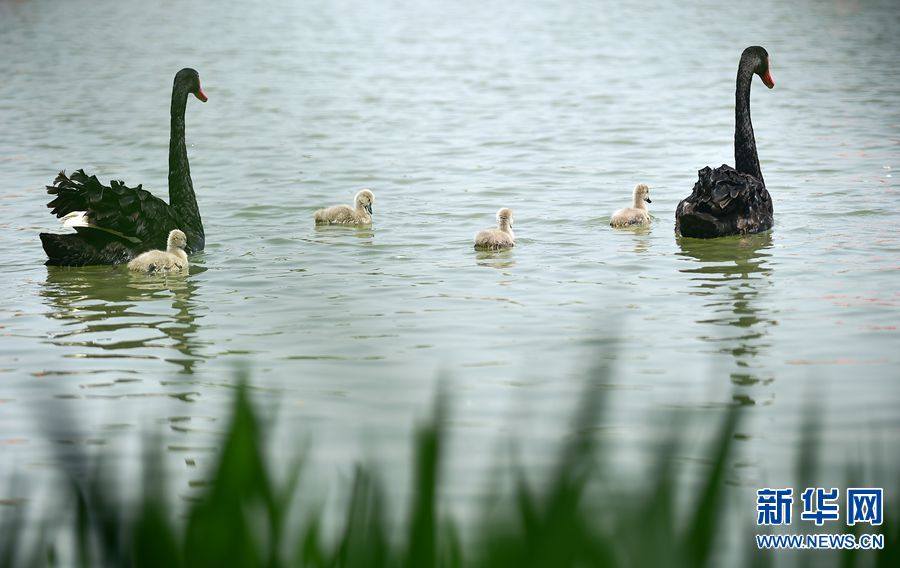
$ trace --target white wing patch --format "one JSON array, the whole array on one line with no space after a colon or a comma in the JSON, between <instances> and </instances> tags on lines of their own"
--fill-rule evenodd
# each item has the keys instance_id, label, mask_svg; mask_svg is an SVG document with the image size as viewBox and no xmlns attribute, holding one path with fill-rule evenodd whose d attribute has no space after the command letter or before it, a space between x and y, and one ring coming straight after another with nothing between
<instances>
[{"instance_id":1,"label":"white wing patch","mask_svg":"<svg viewBox=\"0 0 900 568\"><path fill-rule=\"evenodd\" d=\"M86 211L74 211L60 218L60 221L63 222L64 226L73 228L78 227L93 227L88 217Z\"/></svg>"},{"instance_id":2,"label":"white wing patch","mask_svg":"<svg viewBox=\"0 0 900 568\"><path fill-rule=\"evenodd\" d=\"M76 231L80 228L89 228L106 232L117 236L133 243L137 243L142 242L138 238L126 235L118 231L94 225L89 218L86 211L73 211L59 219L65 226L76 229Z\"/></svg>"}]
</instances>

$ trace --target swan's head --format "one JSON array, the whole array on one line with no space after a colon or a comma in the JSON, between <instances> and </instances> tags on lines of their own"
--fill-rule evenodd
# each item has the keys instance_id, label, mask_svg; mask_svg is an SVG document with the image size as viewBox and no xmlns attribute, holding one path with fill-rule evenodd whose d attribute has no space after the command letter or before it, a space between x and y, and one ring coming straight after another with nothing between
<instances>
[{"instance_id":1,"label":"swan's head","mask_svg":"<svg viewBox=\"0 0 900 568\"><path fill-rule=\"evenodd\" d=\"M364 189L357 193L355 200L356 209L363 208L371 215L373 211L374 195L372 191L368 189Z\"/></svg>"},{"instance_id":2,"label":"swan's head","mask_svg":"<svg viewBox=\"0 0 900 568\"><path fill-rule=\"evenodd\" d=\"M198 72L191 68L184 68L177 73L175 77L175 87L183 90L188 93L194 94L196 98L202 102L206 102L208 98L201 88L199 76Z\"/></svg>"},{"instance_id":3,"label":"swan's head","mask_svg":"<svg viewBox=\"0 0 900 568\"><path fill-rule=\"evenodd\" d=\"M176 229L169 232L167 244L168 248L176 248L183 249L186 247L187 241L185 233L180 230Z\"/></svg>"},{"instance_id":4,"label":"swan's head","mask_svg":"<svg viewBox=\"0 0 900 568\"><path fill-rule=\"evenodd\" d=\"M513 224L513 214L510 208L501 208L496 215L496 219L500 227L504 226L505 224L512 228Z\"/></svg>"},{"instance_id":5,"label":"swan's head","mask_svg":"<svg viewBox=\"0 0 900 568\"><path fill-rule=\"evenodd\" d=\"M771 89L775 86L774 79L772 78L769 66L769 59L767 51L762 46L752 46L745 49L742 55L742 61L746 60L753 65L753 70L755 74L759 75L765 85Z\"/></svg>"},{"instance_id":6,"label":"swan's head","mask_svg":"<svg viewBox=\"0 0 900 568\"><path fill-rule=\"evenodd\" d=\"M634 191L634 201L636 206L643 201L647 203L653 203L652 202L649 196L649 188L646 184L640 183L635 186Z\"/></svg>"}]
</instances>

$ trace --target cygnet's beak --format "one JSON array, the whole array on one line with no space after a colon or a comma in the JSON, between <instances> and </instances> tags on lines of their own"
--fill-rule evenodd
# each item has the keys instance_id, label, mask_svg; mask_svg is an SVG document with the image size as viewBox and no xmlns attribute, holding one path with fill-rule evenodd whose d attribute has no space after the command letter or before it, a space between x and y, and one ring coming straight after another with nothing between
<instances>
[{"instance_id":1,"label":"cygnet's beak","mask_svg":"<svg viewBox=\"0 0 900 568\"><path fill-rule=\"evenodd\" d=\"M645 198L644 196L644 201L646 201L648 203L652 203L651 199L647 196Z\"/></svg>"},{"instance_id":2,"label":"cygnet's beak","mask_svg":"<svg viewBox=\"0 0 900 568\"><path fill-rule=\"evenodd\" d=\"M370 215L373 214L373 206L371 203L364 206L364 207L366 210Z\"/></svg>"}]
</instances>

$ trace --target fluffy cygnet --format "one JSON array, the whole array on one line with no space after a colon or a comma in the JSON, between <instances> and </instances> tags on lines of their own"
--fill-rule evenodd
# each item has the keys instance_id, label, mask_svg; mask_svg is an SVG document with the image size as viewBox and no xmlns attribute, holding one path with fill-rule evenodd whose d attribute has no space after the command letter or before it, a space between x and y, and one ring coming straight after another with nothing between
<instances>
[{"instance_id":1,"label":"fluffy cygnet","mask_svg":"<svg viewBox=\"0 0 900 568\"><path fill-rule=\"evenodd\" d=\"M512 229L513 223L513 218L512 211L507 208L501 208L496 215L498 225L498 229L487 229L479 231L474 238L474 242L475 248L492 249L501 249L513 247L515 246L514 234Z\"/></svg>"},{"instance_id":2,"label":"fluffy cygnet","mask_svg":"<svg viewBox=\"0 0 900 568\"><path fill-rule=\"evenodd\" d=\"M651 203L649 196L649 187L645 184L637 184L634 190L634 207L621 209L615 212L611 218L610 225L614 227L623 227L643 225L650 223L650 217L646 203Z\"/></svg>"},{"instance_id":3,"label":"fluffy cygnet","mask_svg":"<svg viewBox=\"0 0 900 568\"><path fill-rule=\"evenodd\" d=\"M184 249L186 245L186 235L180 230L175 229L169 233L166 251L156 250L147 251L136 257L128 263L128 268L133 271L146 273L167 272L178 272L188 269L188 259Z\"/></svg>"},{"instance_id":4,"label":"fluffy cygnet","mask_svg":"<svg viewBox=\"0 0 900 568\"><path fill-rule=\"evenodd\" d=\"M356 194L355 201L355 208L348 205L337 205L325 209L321 209L315 212L315 220L316 224L369 224L372 220L372 212L374 200L374 193L366 188Z\"/></svg>"}]
</instances>

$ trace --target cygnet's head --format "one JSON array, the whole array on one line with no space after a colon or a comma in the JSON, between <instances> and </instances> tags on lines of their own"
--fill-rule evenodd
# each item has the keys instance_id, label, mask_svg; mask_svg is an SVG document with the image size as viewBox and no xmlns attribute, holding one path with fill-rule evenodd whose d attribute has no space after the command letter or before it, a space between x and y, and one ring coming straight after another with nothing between
<instances>
[{"instance_id":1,"label":"cygnet's head","mask_svg":"<svg viewBox=\"0 0 900 568\"><path fill-rule=\"evenodd\" d=\"M364 189L357 193L355 199L355 203L357 208L363 208L371 215L373 210L374 196L373 192L368 189Z\"/></svg>"},{"instance_id":2,"label":"cygnet's head","mask_svg":"<svg viewBox=\"0 0 900 568\"><path fill-rule=\"evenodd\" d=\"M645 184L641 183L636 185L634 191L635 206L642 201L648 203L652 203L652 202L649 196L649 187Z\"/></svg>"},{"instance_id":3,"label":"cygnet's head","mask_svg":"<svg viewBox=\"0 0 900 568\"><path fill-rule=\"evenodd\" d=\"M184 249L187 243L186 237L185 233L180 230L176 229L170 232L168 237L167 246L170 248L177 248Z\"/></svg>"},{"instance_id":4,"label":"cygnet's head","mask_svg":"<svg viewBox=\"0 0 900 568\"><path fill-rule=\"evenodd\" d=\"M507 208L502 208L496 213L496 218L499 226L506 224L511 227L513 226L513 215L511 209Z\"/></svg>"}]
</instances>

